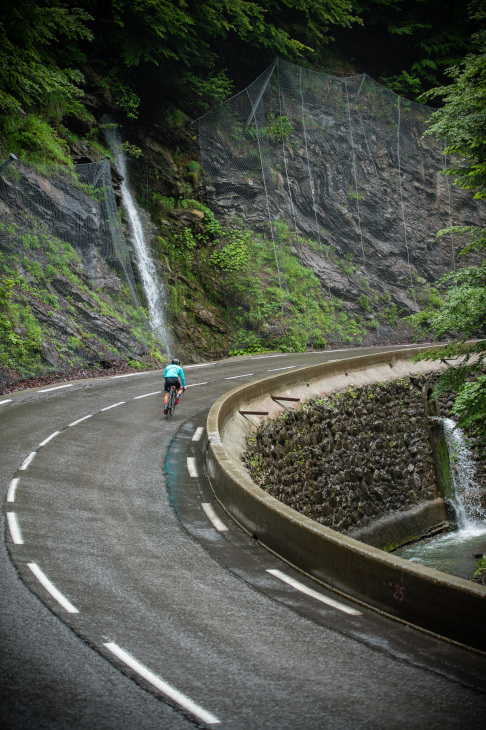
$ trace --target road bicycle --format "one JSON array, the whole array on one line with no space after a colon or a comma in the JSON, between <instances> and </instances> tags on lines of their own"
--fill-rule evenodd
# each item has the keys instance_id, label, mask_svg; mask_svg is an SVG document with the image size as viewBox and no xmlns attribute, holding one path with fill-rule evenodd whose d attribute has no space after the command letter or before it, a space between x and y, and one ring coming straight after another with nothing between
<instances>
[{"instance_id":1,"label":"road bicycle","mask_svg":"<svg viewBox=\"0 0 486 730\"><path fill-rule=\"evenodd\" d=\"M166 419L169 420L173 414L176 406L177 398L177 390L176 386L171 386L170 388L168 400L167 405Z\"/></svg>"}]
</instances>

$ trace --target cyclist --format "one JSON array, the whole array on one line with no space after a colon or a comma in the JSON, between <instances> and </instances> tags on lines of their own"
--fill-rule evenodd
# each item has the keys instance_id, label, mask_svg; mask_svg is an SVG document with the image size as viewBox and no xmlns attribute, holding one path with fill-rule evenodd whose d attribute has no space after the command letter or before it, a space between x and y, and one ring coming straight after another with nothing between
<instances>
[{"instance_id":1,"label":"cyclist","mask_svg":"<svg viewBox=\"0 0 486 730\"><path fill-rule=\"evenodd\" d=\"M167 414L167 406L170 390L172 386L177 387L177 396L176 403L178 403L181 393L185 391L185 379L183 370L180 366L180 361L174 357L169 365L167 365L164 372L165 383L164 392L164 414Z\"/></svg>"}]
</instances>

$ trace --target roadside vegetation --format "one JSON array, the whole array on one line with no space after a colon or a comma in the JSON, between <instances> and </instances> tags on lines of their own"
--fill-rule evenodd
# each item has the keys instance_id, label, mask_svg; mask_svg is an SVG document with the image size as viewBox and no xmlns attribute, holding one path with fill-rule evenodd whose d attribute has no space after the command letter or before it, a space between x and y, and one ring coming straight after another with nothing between
<instances>
[{"instance_id":1,"label":"roadside vegetation","mask_svg":"<svg viewBox=\"0 0 486 730\"><path fill-rule=\"evenodd\" d=\"M449 345L441 353L431 350L419 358L448 360L459 357L460 361L443 374L438 382L434 397L438 398L444 392L450 391L457 394L452 411L459 425L478 448L486 455L486 342L483 338L486 334L486 257L480 265L467 267L447 274L437 283L426 307L410 320L419 330L439 339L455 334ZM477 199L486 198L486 31L482 30L472 36L473 50L461 64L450 69L451 84L434 90L428 95L441 96L445 105L433 115L430 132L448 140L447 154L456 156L457 165L446 173L455 176L455 184L472 191ZM486 230L475 226L454 226L438 232L438 236L453 234L462 245L461 256L473 250L482 254L486 248ZM477 3L473 18L480 26L486 18L486 3ZM470 345L466 341L479 337L479 342Z\"/></svg>"}]
</instances>

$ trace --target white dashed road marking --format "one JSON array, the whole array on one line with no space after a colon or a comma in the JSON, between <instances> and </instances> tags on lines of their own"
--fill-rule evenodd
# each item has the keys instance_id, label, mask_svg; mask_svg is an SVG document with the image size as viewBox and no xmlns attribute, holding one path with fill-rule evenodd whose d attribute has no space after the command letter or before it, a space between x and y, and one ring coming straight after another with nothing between
<instances>
[{"instance_id":1,"label":"white dashed road marking","mask_svg":"<svg viewBox=\"0 0 486 730\"><path fill-rule=\"evenodd\" d=\"M187 387L185 388L198 386L200 385L204 385L208 383L208 381L204 381L206 382L197 383L184 386Z\"/></svg>"},{"instance_id":2,"label":"white dashed road marking","mask_svg":"<svg viewBox=\"0 0 486 730\"><path fill-rule=\"evenodd\" d=\"M190 369L203 367L207 367L211 365L215 365L219 363L215 362L210 362L208 363L204 363L196 364L185 366L184 370L185 369Z\"/></svg>"},{"instance_id":3,"label":"white dashed road marking","mask_svg":"<svg viewBox=\"0 0 486 730\"><path fill-rule=\"evenodd\" d=\"M58 435L60 434L60 431L56 431L39 444L38 448L45 446L48 443Z\"/></svg>"},{"instance_id":4,"label":"white dashed road marking","mask_svg":"<svg viewBox=\"0 0 486 730\"><path fill-rule=\"evenodd\" d=\"M251 376L254 374L252 373L247 373L249 374L244 374L236 376L227 377L224 379L231 380L229 379L234 379Z\"/></svg>"},{"instance_id":5,"label":"white dashed road marking","mask_svg":"<svg viewBox=\"0 0 486 730\"><path fill-rule=\"evenodd\" d=\"M73 387L73 384L64 384L66 385L62 385L49 388L43 389L36 391L39 393L44 393L66 388Z\"/></svg>"},{"instance_id":6,"label":"white dashed road marking","mask_svg":"<svg viewBox=\"0 0 486 730\"><path fill-rule=\"evenodd\" d=\"M7 495L7 502L12 503L15 501L15 496L17 487L19 480L19 478L15 478L10 483Z\"/></svg>"},{"instance_id":7,"label":"white dashed road marking","mask_svg":"<svg viewBox=\"0 0 486 730\"><path fill-rule=\"evenodd\" d=\"M91 414L83 417L69 424L68 423L68 427L72 427L77 425L82 422L92 417L92 415Z\"/></svg>"},{"instance_id":8,"label":"white dashed road marking","mask_svg":"<svg viewBox=\"0 0 486 730\"><path fill-rule=\"evenodd\" d=\"M140 399L155 395L162 393L163 392L159 390L154 392L138 396L132 399L135 400Z\"/></svg>"},{"instance_id":9,"label":"white dashed road marking","mask_svg":"<svg viewBox=\"0 0 486 730\"><path fill-rule=\"evenodd\" d=\"M116 656L120 660L153 686L204 723L209 724L219 724L220 722L215 716L201 708L189 698L164 681L126 652L114 642L104 643L104 646Z\"/></svg>"},{"instance_id":10,"label":"white dashed road marking","mask_svg":"<svg viewBox=\"0 0 486 730\"><path fill-rule=\"evenodd\" d=\"M207 516L210 520L215 528L219 531L227 531L228 529L226 525L222 521L216 514L211 504L209 503L202 503L202 507Z\"/></svg>"},{"instance_id":11,"label":"white dashed road marking","mask_svg":"<svg viewBox=\"0 0 486 730\"><path fill-rule=\"evenodd\" d=\"M130 373L123 375L109 376L113 379L124 378L138 376L150 374L147 372L137 372L135 373Z\"/></svg>"},{"instance_id":12,"label":"white dashed road marking","mask_svg":"<svg viewBox=\"0 0 486 730\"><path fill-rule=\"evenodd\" d=\"M296 367L297 366L285 366L287 367L283 367L272 369L270 369L266 372L280 371L278 370L292 369Z\"/></svg>"},{"instance_id":13,"label":"white dashed road marking","mask_svg":"<svg viewBox=\"0 0 486 730\"><path fill-rule=\"evenodd\" d=\"M204 431L204 427L198 427L195 432L192 438L192 441L196 442L200 440L202 436Z\"/></svg>"},{"instance_id":14,"label":"white dashed road marking","mask_svg":"<svg viewBox=\"0 0 486 730\"><path fill-rule=\"evenodd\" d=\"M42 571L36 563L27 563L28 567L43 586L58 603L69 613L79 613L78 609L73 606L68 599L63 596Z\"/></svg>"},{"instance_id":15,"label":"white dashed road marking","mask_svg":"<svg viewBox=\"0 0 486 730\"><path fill-rule=\"evenodd\" d=\"M288 356L286 354L278 353L278 354L263 356L254 357L253 359L256 360L262 359L266 359L278 357L284 357Z\"/></svg>"},{"instance_id":16,"label":"white dashed road marking","mask_svg":"<svg viewBox=\"0 0 486 730\"><path fill-rule=\"evenodd\" d=\"M187 466L189 473L190 477L198 477L198 472L196 464L196 459L193 457L187 457Z\"/></svg>"},{"instance_id":17,"label":"white dashed road marking","mask_svg":"<svg viewBox=\"0 0 486 730\"><path fill-rule=\"evenodd\" d=\"M20 467L19 470L26 470L36 455L37 451L32 451L26 458Z\"/></svg>"},{"instance_id":18,"label":"white dashed road marking","mask_svg":"<svg viewBox=\"0 0 486 730\"><path fill-rule=\"evenodd\" d=\"M101 413L102 412L109 410L125 403L126 403L126 401L122 401L111 405L101 409Z\"/></svg>"},{"instance_id":19,"label":"white dashed road marking","mask_svg":"<svg viewBox=\"0 0 486 730\"><path fill-rule=\"evenodd\" d=\"M267 572L296 589L305 594L316 599L325 604L351 615L362 615L362 612L329 598L297 581L279 570L273 569L268 569Z\"/></svg>"},{"instance_id":20,"label":"white dashed road marking","mask_svg":"<svg viewBox=\"0 0 486 730\"><path fill-rule=\"evenodd\" d=\"M12 402L12 399L7 399L0 401L0 405L6 404Z\"/></svg>"},{"instance_id":21,"label":"white dashed road marking","mask_svg":"<svg viewBox=\"0 0 486 730\"><path fill-rule=\"evenodd\" d=\"M12 512L7 512L7 518L10 531L13 542L17 545L21 545L24 544L17 519L16 513Z\"/></svg>"}]
</instances>

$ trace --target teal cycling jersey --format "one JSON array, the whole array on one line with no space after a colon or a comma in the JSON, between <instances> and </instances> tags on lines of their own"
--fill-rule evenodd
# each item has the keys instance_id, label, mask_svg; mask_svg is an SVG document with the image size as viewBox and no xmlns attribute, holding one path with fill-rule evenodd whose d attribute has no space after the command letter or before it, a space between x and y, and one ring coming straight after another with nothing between
<instances>
[{"instance_id":1,"label":"teal cycling jersey","mask_svg":"<svg viewBox=\"0 0 486 730\"><path fill-rule=\"evenodd\" d=\"M184 373L181 367L175 364L169 364L165 369L164 374L164 378L175 378L180 377L182 387L185 387L185 380Z\"/></svg>"}]
</instances>

